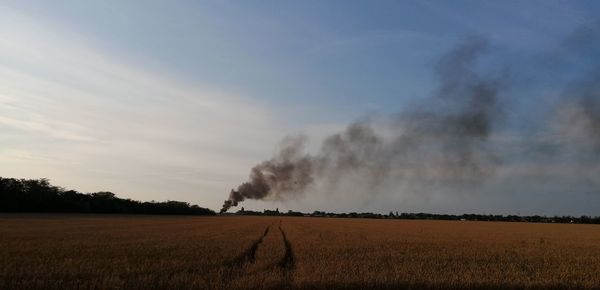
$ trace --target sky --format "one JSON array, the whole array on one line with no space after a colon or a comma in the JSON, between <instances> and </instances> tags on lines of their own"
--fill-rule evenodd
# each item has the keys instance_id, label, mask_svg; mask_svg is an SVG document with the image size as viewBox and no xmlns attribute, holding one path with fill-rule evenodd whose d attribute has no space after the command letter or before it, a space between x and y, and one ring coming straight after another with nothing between
<instances>
[{"instance_id":1,"label":"sky","mask_svg":"<svg viewBox=\"0 0 600 290\"><path fill-rule=\"evenodd\" d=\"M597 24L600 3L594 1L171 1L22 1L0 0L0 177L47 178L54 184L84 192L111 191L122 197L140 200L180 200L218 210L231 189L247 179L251 167L277 153L277 143L287 135L305 134L309 140L308 150L318 150L321 140L357 120L393 115L436 94L435 67L442 55L473 34L488 40L491 51L482 59L482 68L503 68L510 72L510 108L499 138L536 133L535 116L545 113L543 103L552 103L573 80L585 78L597 50L579 45L575 54L566 43L579 28ZM426 195L391 190L372 196L340 189L324 195L317 188L290 200L247 201L244 206L254 209L273 208L303 210L410 212L595 215L600 209L600 189L593 179L599 167L594 165L584 175L591 175L582 191L565 182L558 186L517 187L526 181L506 185L507 179L494 179L484 189L448 195L438 188ZM499 173L527 171L527 165L511 161L533 154L521 151L508 156ZM562 164L553 175L573 177L575 169Z\"/></svg>"}]
</instances>

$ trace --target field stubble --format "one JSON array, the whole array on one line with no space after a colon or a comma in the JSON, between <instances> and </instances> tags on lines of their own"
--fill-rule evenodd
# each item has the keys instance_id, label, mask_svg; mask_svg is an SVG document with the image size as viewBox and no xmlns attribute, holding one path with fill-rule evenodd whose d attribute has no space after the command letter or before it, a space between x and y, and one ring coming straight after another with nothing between
<instances>
[{"instance_id":1,"label":"field stubble","mask_svg":"<svg viewBox=\"0 0 600 290\"><path fill-rule=\"evenodd\" d=\"M487 222L459 222L269 217L165 217L131 216L41 215L0 215L0 289L143 289L175 288L180 289L283 289L448 288L479 289L502 288L579 288L596 289L600 287L600 227L592 225L538 224Z\"/></svg>"}]
</instances>

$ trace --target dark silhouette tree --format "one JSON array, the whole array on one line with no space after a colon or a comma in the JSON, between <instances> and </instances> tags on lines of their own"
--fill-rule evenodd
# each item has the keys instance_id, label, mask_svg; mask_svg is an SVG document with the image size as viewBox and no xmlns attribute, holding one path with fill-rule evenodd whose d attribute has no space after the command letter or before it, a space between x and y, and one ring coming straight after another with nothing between
<instances>
[{"instance_id":1,"label":"dark silhouette tree","mask_svg":"<svg viewBox=\"0 0 600 290\"><path fill-rule=\"evenodd\" d=\"M215 215L214 211L184 202L175 201L159 202L143 202L118 198L113 192L99 192L88 194L81 193L73 190L67 190L51 185L48 179L40 179L34 180L7 178L0 177L0 212L58 212L89 213L124 213L147 214L176 214L199 215Z\"/></svg>"}]
</instances>

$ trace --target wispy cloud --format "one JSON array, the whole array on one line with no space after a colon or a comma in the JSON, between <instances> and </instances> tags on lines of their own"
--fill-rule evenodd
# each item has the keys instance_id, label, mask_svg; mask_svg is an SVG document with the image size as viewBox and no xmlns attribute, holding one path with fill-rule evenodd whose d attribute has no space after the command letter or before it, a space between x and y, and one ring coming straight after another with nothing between
<instances>
[{"instance_id":1,"label":"wispy cloud","mask_svg":"<svg viewBox=\"0 0 600 290\"><path fill-rule=\"evenodd\" d=\"M0 12L0 129L5 137L0 146L1 175L23 177L48 177L61 184L87 190L110 189L134 198L145 199L180 199L217 205L228 186L246 174L246 169L260 157L268 154L274 141L279 137L278 120L267 107L257 104L251 99L231 95L222 90L182 81L176 77L145 69L94 48L85 41L86 37L39 19L34 19L4 7Z\"/></svg>"}]
</instances>

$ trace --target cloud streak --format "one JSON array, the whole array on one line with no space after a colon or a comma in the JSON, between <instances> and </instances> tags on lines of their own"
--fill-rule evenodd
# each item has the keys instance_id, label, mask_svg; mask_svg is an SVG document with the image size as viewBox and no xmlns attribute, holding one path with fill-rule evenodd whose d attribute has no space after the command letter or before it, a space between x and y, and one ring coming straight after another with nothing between
<instances>
[{"instance_id":1,"label":"cloud streak","mask_svg":"<svg viewBox=\"0 0 600 290\"><path fill-rule=\"evenodd\" d=\"M267 153L265 143L274 140L278 129L272 113L267 107L251 103L252 99L235 96L219 90L191 84L180 80L175 76L157 73L100 51L87 44L82 36L58 26L43 22L4 8L0 14L0 126L4 139L0 147L0 160L4 165L0 175L23 177L49 177L57 183L90 191L108 189L139 199L179 199L197 202L211 200L211 192L221 191L240 172L240 168L253 162L253 155ZM243 136L248 141L242 144L237 142L237 136ZM26 161L21 156L31 156Z\"/></svg>"}]
</instances>

